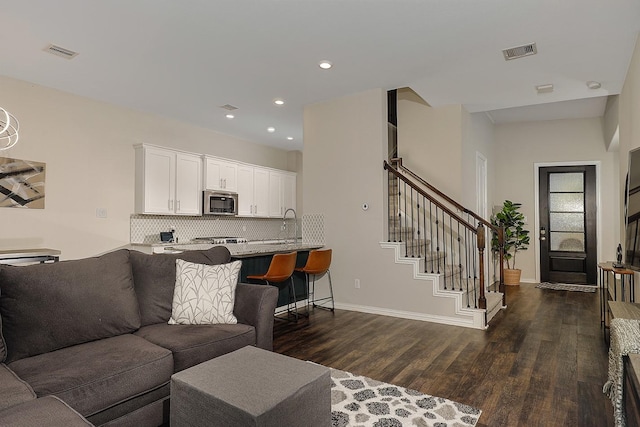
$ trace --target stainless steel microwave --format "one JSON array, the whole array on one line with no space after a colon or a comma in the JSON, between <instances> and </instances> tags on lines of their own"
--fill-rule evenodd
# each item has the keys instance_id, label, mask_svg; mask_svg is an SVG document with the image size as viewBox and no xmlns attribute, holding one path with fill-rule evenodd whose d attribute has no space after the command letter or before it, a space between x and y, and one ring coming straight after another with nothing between
<instances>
[{"instance_id":1,"label":"stainless steel microwave","mask_svg":"<svg viewBox=\"0 0 640 427\"><path fill-rule=\"evenodd\" d=\"M237 215L238 211L238 197L237 193L213 191L205 190L203 193L203 215Z\"/></svg>"}]
</instances>

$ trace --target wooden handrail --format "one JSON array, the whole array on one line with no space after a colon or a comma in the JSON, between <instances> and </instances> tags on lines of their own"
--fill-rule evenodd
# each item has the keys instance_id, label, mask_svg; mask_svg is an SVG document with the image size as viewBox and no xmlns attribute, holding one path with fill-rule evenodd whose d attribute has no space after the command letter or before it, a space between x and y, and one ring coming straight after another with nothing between
<instances>
[{"instance_id":1,"label":"wooden handrail","mask_svg":"<svg viewBox=\"0 0 640 427\"><path fill-rule=\"evenodd\" d=\"M492 224L488 221L479 215L472 211L468 209L448 196L426 181L409 169L403 165L402 158L393 158L395 159L390 159L391 163L397 164L399 169L401 169L405 171L409 174L416 180L428 188L440 197L448 202L464 213L468 214L481 223L490 228L497 233L497 227ZM387 163L385 160L385 164Z\"/></svg>"},{"instance_id":2,"label":"wooden handrail","mask_svg":"<svg viewBox=\"0 0 640 427\"><path fill-rule=\"evenodd\" d=\"M485 286L484 270L485 268L484 257L486 245L486 227L498 236L499 278L499 290L502 294L502 300L503 306L506 306L506 295L504 281L504 228L495 226L474 212L466 208L430 184L410 170L402 165L402 158L395 158L390 161L397 166L397 168L385 161L384 162L384 169L390 172L437 206L462 225L476 235L477 242L477 246L479 253L479 268L481 272L479 279L480 290L479 291L478 306L486 310L486 298L484 294ZM477 229L468 222L459 216L434 197L421 188L410 179L404 176L399 169L401 169L416 181L459 210L469 215L478 221Z\"/></svg>"},{"instance_id":3,"label":"wooden handrail","mask_svg":"<svg viewBox=\"0 0 640 427\"><path fill-rule=\"evenodd\" d=\"M407 184L421 195L428 199L438 207L449 215L454 218L466 228L474 233L478 233L477 232L476 228L472 225L445 206L440 202L432 196L417 186L412 182L402 175L398 170L394 168L385 161L384 162L384 169L392 173L397 177Z\"/></svg>"}]
</instances>

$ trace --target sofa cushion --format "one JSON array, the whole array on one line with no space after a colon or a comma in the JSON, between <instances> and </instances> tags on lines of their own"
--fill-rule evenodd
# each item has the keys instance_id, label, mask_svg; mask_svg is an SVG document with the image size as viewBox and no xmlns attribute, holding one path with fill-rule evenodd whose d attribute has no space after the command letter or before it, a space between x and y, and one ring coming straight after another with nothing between
<instances>
[{"instance_id":1,"label":"sofa cushion","mask_svg":"<svg viewBox=\"0 0 640 427\"><path fill-rule=\"evenodd\" d=\"M255 345L256 341L255 329L251 326L242 324L190 325L169 325L165 323L141 327L135 334L155 344L173 351L174 367L174 373L210 359L233 351L248 345Z\"/></svg>"},{"instance_id":2,"label":"sofa cushion","mask_svg":"<svg viewBox=\"0 0 640 427\"><path fill-rule=\"evenodd\" d=\"M173 370L173 360L171 352L132 334L127 334L78 345L12 362L9 366L16 374L29 383L39 397L51 394L59 397L84 416L88 417L113 406L162 386L169 381Z\"/></svg>"},{"instance_id":3,"label":"sofa cushion","mask_svg":"<svg viewBox=\"0 0 640 427\"><path fill-rule=\"evenodd\" d=\"M27 401L35 399L36 396L32 388L23 380L17 377L17 375L4 364L0 364L0 411L17 404Z\"/></svg>"},{"instance_id":4,"label":"sofa cushion","mask_svg":"<svg viewBox=\"0 0 640 427\"><path fill-rule=\"evenodd\" d=\"M168 324L236 324L237 320L233 313L236 289L242 261L235 261L227 264L211 265L197 264L177 259L176 264L176 281L172 304L172 313Z\"/></svg>"},{"instance_id":5,"label":"sofa cushion","mask_svg":"<svg viewBox=\"0 0 640 427\"><path fill-rule=\"evenodd\" d=\"M7 348L7 363L23 358L90 341L131 332L139 328L140 318L128 250L120 250L97 257L54 263L25 266L4 266L0 268L0 312L3 322L3 332Z\"/></svg>"},{"instance_id":6,"label":"sofa cushion","mask_svg":"<svg viewBox=\"0 0 640 427\"><path fill-rule=\"evenodd\" d=\"M85 427L93 425L71 408L64 402L53 396L48 396L39 399L35 399L12 407L4 411L0 412L0 425L4 427L38 427L42 426L57 427Z\"/></svg>"},{"instance_id":7,"label":"sofa cushion","mask_svg":"<svg viewBox=\"0 0 640 427\"><path fill-rule=\"evenodd\" d=\"M135 287L140 307L141 321L142 326L158 323L166 323L171 316L172 304L176 274L176 259L181 259L190 262L210 265L228 263L231 259L229 250L223 246L217 246L207 250L187 251L177 254L146 254L132 250L130 255Z\"/></svg>"}]
</instances>

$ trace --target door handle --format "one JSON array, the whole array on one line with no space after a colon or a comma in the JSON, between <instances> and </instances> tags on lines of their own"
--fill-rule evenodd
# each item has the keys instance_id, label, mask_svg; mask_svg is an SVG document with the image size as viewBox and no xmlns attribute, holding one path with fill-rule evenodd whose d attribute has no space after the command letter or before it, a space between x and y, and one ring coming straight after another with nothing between
<instances>
[{"instance_id":1,"label":"door handle","mask_svg":"<svg viewBox=\"0 0 640 427\"><path fill-rule=\"evenodd\" d=\"M546 231L545 227L541 227L540 230L540 239L541 241L545 241L546 239Z\"/></svg>"}]
</instances>

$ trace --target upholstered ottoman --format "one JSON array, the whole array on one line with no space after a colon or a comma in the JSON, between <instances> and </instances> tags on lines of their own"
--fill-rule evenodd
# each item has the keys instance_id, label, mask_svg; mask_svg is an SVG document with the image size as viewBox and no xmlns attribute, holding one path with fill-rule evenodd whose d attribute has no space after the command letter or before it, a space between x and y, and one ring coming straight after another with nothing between
<instances>
[{"instance_id":1,"label":"upholstered ottoman","mask_svg":"<svg viewBox=\"0 0 640 427\"><path fill-rule=\"evenodd\" d=\"M240 427L244 426L275 427L289 426L324 427L331 425L331 382L329 369L324 367L253 347L248 346L174 374L171 380L170 418L172 427L197 426Z\"/></svg>"}]
</instances>

